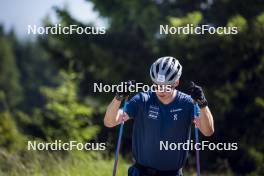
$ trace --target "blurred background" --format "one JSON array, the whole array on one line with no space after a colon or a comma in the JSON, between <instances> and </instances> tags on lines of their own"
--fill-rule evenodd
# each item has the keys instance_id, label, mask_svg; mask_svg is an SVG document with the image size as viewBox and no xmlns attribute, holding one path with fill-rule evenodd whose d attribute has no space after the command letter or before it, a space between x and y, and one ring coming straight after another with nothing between
<instances>
[{"instance_id":1,"label":"blurred background","mask_svg":"<svg viewBox=\"0 0 264 176\"><path fill-rule=\"evenodd\" d=\"M91 1L77 0L36 1L30 0L1 0L0 5L0 175L22 175L73 176L108 176L112 174L114 150L116 145L118 128L108 129L103 126L103 118L106 107L113 97L113 93L96 93L92 91L94 82L113 84L124 80L133 79L139 82L150 83L149 68L152 62L159 57L169 55L176 57L183 64L183 73L179 90L188 93L187 89L189 81L193 80L204 88L211 110L215 118L215 134L209 138L203 137L202 140L208 140L212 142L237 142L239 147L238 151L202 151L201 156L201 167L202 175L242 175L257 176L264 175L264 83L264 3L260 0L203 0L199 1L181 0L132 0ZM67 151L27 151L27 140L35 140L41 142L51 142L57 139L64 141L76 140L82 142L107 142L107 151ZM173 26L184 26L189 23L197 25L209 24L213 26L237 26L240 32L236 35L159 35L159 25L166 24ZM106 35L27 35L27 25L52 26L59 23L65 26L75 24L82 26L102 26L106 28ZM118 176L125 176L129 165L133 162L131 152L131 127L133 122L128 122L125 127L118 171ZM185 175L195 175L195 154L191 152L185 168Z\"/></svg>"}]
</instances>

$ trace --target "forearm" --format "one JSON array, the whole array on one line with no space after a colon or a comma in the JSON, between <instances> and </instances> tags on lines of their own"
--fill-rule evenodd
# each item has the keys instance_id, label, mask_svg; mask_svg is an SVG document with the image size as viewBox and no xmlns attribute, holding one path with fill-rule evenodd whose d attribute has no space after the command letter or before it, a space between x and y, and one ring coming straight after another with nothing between
<instances>
[{"instance_id":1,"label":"forearm","mask_svg":"<svg viewBox=\"0 0 264 176\"><path fill-rule=\"evenodd\" d=\"M104 125L108 127L113 127L117 125L118 125L119 121L118 123L118 114L119 108L121 104L121 101L116 100L116 98L114 98L110 104L108 106L105 114L104 121Z\"/></svg>"},{"instance_id":2,"label":"forearm","mask_svg":"<svg viewBox=\"0 0 264 176\"><path fill-rule=\"evenodd\" d=\"M211 136L214 132L214 122L213 117L211 113L209 108L207 106L203 108L201 108L200 119L200 131L206 136Z\"/></svg>"}]
</instances>

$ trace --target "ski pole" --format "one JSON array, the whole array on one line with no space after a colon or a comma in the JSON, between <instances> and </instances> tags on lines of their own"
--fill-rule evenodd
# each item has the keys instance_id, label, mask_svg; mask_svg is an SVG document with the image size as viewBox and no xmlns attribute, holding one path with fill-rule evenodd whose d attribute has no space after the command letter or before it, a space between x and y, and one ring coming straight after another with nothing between
<instances>
[{"instance_id":1,"label":"ski pole","mask_svg":"<svg viewBox=\"0 0 264 176\"><path fill-rule=\"evenodd\" d=\"M124 125L124 117L123 119L122 117L122 121L120 125L119 132L118 140L115 156L114 167L113 172L113 176L116 176L117 167L118 163L119 152L121 144L123 131ZM125 114L124 110L126 109L126 105L127 97L124 102L123 108L123 118L124 116L125 115L124 112Z\"/></svg>"},{"instance_id":2,"label":"ski pole","mask_svg":"<svg viewBox=\"0 0 264 176\"><path fill-rule=\"evenodd\" d=\"M196 162L197 172L197 176L200 176L200 163L199 150L196 149ZM195 126L195 144L199 143L199 131L197 126ZM198 118L198 114L199 108L198 110L198 105L195 101L194 106L194 117L195 119Z\"/></svg>"}]
</instances>

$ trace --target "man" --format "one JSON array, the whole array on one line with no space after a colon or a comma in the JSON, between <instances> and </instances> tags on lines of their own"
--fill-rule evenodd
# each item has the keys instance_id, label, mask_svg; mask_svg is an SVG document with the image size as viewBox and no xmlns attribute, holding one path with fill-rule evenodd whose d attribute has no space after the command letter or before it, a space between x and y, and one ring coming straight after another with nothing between
<instances>
[{"instance_id":1,"label":"man","mask_svg":"<svg viewBox=\"0 0 264 176\"><path fill-rule=\"evenodd\" d=\"M133 128L132 147L132 151L136 162L133 166L129 168L128 175L131 176L182 176L182 169L187 157L188 151L180 149L178 150L165 150L160 148L165 142L172 143L185 143L190 139L191 127L194 115L194 101L197 102L200 108L200 113L199 118L194 121L196 125L204 136L211 136L214 132L213 117L208 107L202 88L194 84L191 87L191 96L177 90L176 89L179 84L179 80L182 72L182 67L177 59L168 56L160 58L151 65L150 72L150 76L153 82L157 87L157 91L142 92L137 94L127 102L126 107L123 112L119 110L121 103L129 94L129 92L118 92L108 107L104 119L104 124L108 127L113 127L121 123L123 119L125 121L130 119L134 120ZM164 86L172 86L169 90L163 87Z\"/></svg>"}]
</instances>

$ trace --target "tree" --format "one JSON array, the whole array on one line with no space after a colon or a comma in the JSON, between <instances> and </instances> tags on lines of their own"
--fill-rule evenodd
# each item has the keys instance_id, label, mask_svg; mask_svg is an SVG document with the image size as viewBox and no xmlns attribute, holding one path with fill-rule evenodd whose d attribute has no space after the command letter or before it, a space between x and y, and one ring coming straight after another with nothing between
<instances>
[{"instance_id":1,"label":"tree","mask_svg":"<svg viewBox=\"0 0 264 176\"><path fill-rule=\"evenodd\" d=\"M216 152L212 154L205 153L203 157L205 161L211 161L206 164L207 169L215 170L218 166L209 163L216 163L219 159L223 161L227 159L228 163L234 172L240 174L255 173L261 175L263 168L263 159L264 145L262 141L263 131L261 126L263 121L263 76L264 61L263 63L264 50L263 46L264 4L259 0L241 2L237 0L228 1L224 0L216 1L152 1L117 1L113 0L108 2L92 0L96 9L104 17L109 18L109 28L104 36L71 35L49 36L43 41L43 45L52 55L59 68L67 69L69 63L74 63L74 70L85 74L81 89L87 90L87 82L99 81L112 83L133 78L141 82L149 82L148 70L149 66L156 58L166 55L172 55L179 59L183 66L182 85L180 89L187 90L187 81L192 80L196 81L204 88L212 110L216 118L216 134L211 141L218 142L224 142L237 141L241 147L238 152ZM198 24L209 24L213 26L236 26L240 29L238 35L169 35L165 36L159 35L159 24L166 24L173 26L182 26L189 23ZM66 10L57 9L57 13L63 24L76 24L86 26L72 18ZM240 159L237 163L237 158L242 155L249 156ZM84 92L84 95L95 95L90 92ZM114 95L104 95L110 99ZM249 129L249 124L255 127ZM108 102L105 98L102 102Z\"/></svg>"},{"instance_id":2,"label":"tree","mask_svg":"<svg viewBox=\"0 0 264 176\"><path fill-rule=\"evenodd\" d=\"M45 109L41 110L35 110L35 116L33 122L35 122L43 132L45 135L45 139L53 141L59 139L65 141L73 140L84 141L90 140L98 133L99 128L91 123L92 108L78 101L77 91L76 86L76 74L72 73L68 74L62 71L61 75L63 79L63 83L59 86L55 88L46 87L42 87L41 90L46 99Z\"/></svg>"},{"instance_id":3,"label":"tree","mask_svg":"<svg viewBox=\"0 0 264 176\"><path fill-rule=\"evenodd\" d=\"M0 35L0 89L2 96L0 102L1 100L1 106L4 106L5 110L7 110L6 108L13 108L18 105L18 104L22 99L23 98L22 93L22 89L20 83L20 78L18 69L16 63L16 59L13 52L12 46L8 39L3 35Z\"/></svg>"}]
</instances>

